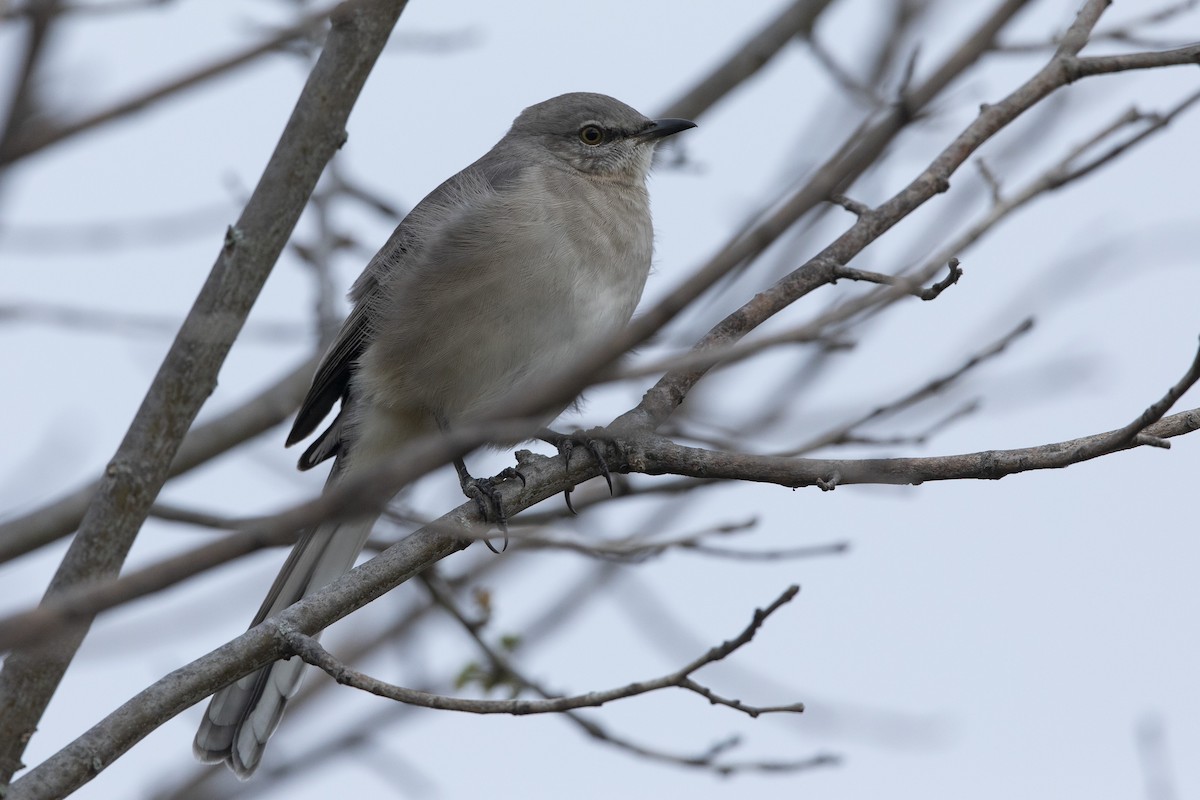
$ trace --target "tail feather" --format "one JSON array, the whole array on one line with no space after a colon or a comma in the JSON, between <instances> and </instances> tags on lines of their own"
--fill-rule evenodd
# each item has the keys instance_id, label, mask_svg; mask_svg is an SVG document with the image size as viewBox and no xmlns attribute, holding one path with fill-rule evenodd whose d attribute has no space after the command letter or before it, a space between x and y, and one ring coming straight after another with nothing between
<instances>
[{"instance_id":1,"label":"tail feather","mask_svg":"<svg viewBox=\"0 0 1200 800\"><path fill-rule=\"evenodd\" d=\"M247 779L260 763L266 742L279 723L288 699L296 693L305 665L300 658L276 662L242 678L214 695L194 741L194 752L201 761L212 763L225 761L240 779ZM367 539L378 515L373 513L346 521L322 524L305 531L293 549L252 623L251 628L342 576L351 568ZM304 457L324 458L337 453L326 487L373 468L432 423L424 414L391 411L356 416L344 407L336 420Z\"/></svg>"},{"instance_id":2,"label":"tail feather","mask_svg":"<svg viewBox=\"0 0 1200 800\"><path fill-rule=\"evenodd\" d=\"M267 741L278 725L288 700L297 691L305 664L301 659L294 657L271 665L242 678L215 694L194 740L194 752L201 761L212 763L226 761L239 778L248 778L259 765ZM346 522L320 525L307 532L289 557L251 627L276 614L311 593L333 581L350 569L362 549L374 523L375 516Z\"/></svg>"}]
</instances>

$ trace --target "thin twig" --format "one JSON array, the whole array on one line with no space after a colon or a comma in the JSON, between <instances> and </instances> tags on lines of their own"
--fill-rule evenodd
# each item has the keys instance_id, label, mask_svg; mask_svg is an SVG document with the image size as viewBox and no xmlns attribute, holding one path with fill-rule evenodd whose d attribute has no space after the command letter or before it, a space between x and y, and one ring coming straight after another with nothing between
<instances>
[{"instance_id":1,"label":"thin twig","mask_svg":"<svg viewBox=\"0 0 1200 800\"><path fill-rule=\"evenodd\" d=\"M893 416L943 392L967 374L988 361L1004 353L1014 341L1032 330L1034 322L1032 318L1027 318L1010 331L986 347L967 358L961 366L949 372L934 378L905 394L825 433L793 449L776 453L780 456L793 456L814 451L827 446L847 443L851 434L868 424Z\"/></svg>"},{"instance_id":2,"label":"thin twig","mask_svg":"<svg viewBox=\"0 0 1200 800\"><path fill-rule=\"evenodd\" d=\"M661 116L694 119L766 66L787 44L810 31L831 0L794 0L784 10L769 20L726 59L719 64L704 78L697 82L681 97L672 102L662 111Z\"/></svg>"},{"instance_id":3,"label":"thin twig","mask_svg":"<svg viewBox=\"0 0 1200 800\"><path fill-rule=\"evenodd\" d=\"M929 287L924 287L903 275L892 275L861 270L844 266L837 267L833 270L834 280L845 279L898 287L908 294L925 301L936 299L943 291L956 283L964 275L957 258L952 258L947 262L948 274L944 279Z\"/></svg>"},{"instance_id":4,"label":"thin twig","mask_svg":"<svg viewBox=\"0 0 1200 800\"><path fill-rule=\"evenodd\" d=\"M15 137L0 152L0 168L45 148L88 130L117 120L148 107L165 98L194 87L251 63L300 38L311 35L322 27L337 4L307 14L298 22L237 53L220 59L111 106L73 121L60 123L39 131L36 136Z\"/></svg>"},{"instance_id":5,"label":"thin twig","mask_svg":"<svg viewBox=\"0 0 1200 800\"><path fill-rule=\"evenodd\" d=\"M797 761L779 762L753 762L741 765L717 761L718 757L739 743L737 739L730 739L717 744L699 756L682 756L636 744L607 731L597 723L573 710L567 710L564 715L591 737L641 757L681 765L715 770L723 774L741 770L758 769L772 771L790 771L837 763L836 757L824 755ZM433 596L459 623L492 663L494 671L509 681L530 689L545 697L553 695L547 689L520 673L507 656L486 642L476 625L459 609L452 596L435 580L426 581ZM754 620L739 638L712 649L684 669L698 665L706 658L715 657L725 648L732 647L731 652L749 640L764 618L794 596L799 588L792 586L766 610L756 611ZM736 701L717 696L699 684L685 677L691 686L678 685L700 694L714 703L728 705L753 716L749 707ZM798 705L773 707L772 712L794 712L803 709ZM753 710L767 714L766 708Z\"/></svg>"},{"instance_id":6,"label":"thin twig","mask_svg":"<svg viewBox=\"0 0 1200 800\"><path fill-rule=\"evenodd\" d=\"M1167 49L1180 46L1187 42L1176 40L1156 39L1138 32L1138 28L1164 24L1196 8L1198 4L1197 0L1184 0L1133 18L1118 27L1100 28L1090 34L1090 43L1107 42L1115 42L1150 49ZM1061 39L1053 38L1042 42L1022 42L1006 43L996 48L997 52L1012 53L1038 52L1060 46Z\"/></svg>"},{"instance_id":7,"label":"thin twig","mask_svg":"<svg viewBox=\"0 0 1200 800\"><path fill-rule=\"evenodd\" d=\"M224 414L191 429L181 445L171 466L170 475L174 477L190 471L280 423L295 410L311 382L311 377L316 367L316 356L300 364L273 384ZM0 523L0 564L37 549L71 533L78 525L92 497L99 488L99 478L65 495L22 515Z\"/></svg>"},{"instance_id":8,"label":"thin twig","mask_svg":"<svg viewBox=\"0 0 1200 800\"><path fill-rule=\"evenodd\" d=\"M1071 462L1075 463L1092 459L1098 456L1137 444L1136 437L1161 419L1175 404L1200 378L1200 350L1198 350L1191 365L1185 374L1158 400L1147 408L1134 420L1120 429L1080 444L1071 455ZM1160 441L1155 445L1160 447L1164 444L1159 437L1154 437Z\"/></svg>"}]
</instances>

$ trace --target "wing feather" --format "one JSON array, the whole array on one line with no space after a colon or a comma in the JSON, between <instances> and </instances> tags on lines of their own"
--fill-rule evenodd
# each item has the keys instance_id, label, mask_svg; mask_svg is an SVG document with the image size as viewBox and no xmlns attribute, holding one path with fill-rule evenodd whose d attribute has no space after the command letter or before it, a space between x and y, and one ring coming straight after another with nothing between
<instances>
[{"instance_id":1,"label":"wing feather","mask_svg":"<svg viewBox=\"0 0 1200 800\"><path fill-rule=\"evenodd\" d=\"M354 307L321 362L286 440L288 447L310 436L340 400L344 404L349 395L354 371L373 334L372 325L386 286L396 275L410 269L421 250L421 244L461 201L463 195L497 190L514 182L519 171L516 159L507 159L495 149L474 164L437 187L404 218L352 287L350 294ZM300 469L308 469L341 451L341 419L341 414L300 459Z\"/></svg>"}]
</instances>

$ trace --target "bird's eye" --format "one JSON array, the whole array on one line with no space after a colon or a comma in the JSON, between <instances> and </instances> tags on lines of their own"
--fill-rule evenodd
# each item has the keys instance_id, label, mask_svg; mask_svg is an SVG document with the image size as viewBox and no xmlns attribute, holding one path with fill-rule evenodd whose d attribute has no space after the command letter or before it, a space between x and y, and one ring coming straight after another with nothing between
<instances>
[{"instance_id":1,"label":"bird's eye","mask_svg":"<svg viewBox=\"0 0 1200 800\"><path fill-rule=\"evenodd\" d=\"M589 124L582 127L579 132L579 140L586 145L593 146L599 145L604 141L605 137L604 131L598 126L593 124Z\"/></svg>"}]
</instances>

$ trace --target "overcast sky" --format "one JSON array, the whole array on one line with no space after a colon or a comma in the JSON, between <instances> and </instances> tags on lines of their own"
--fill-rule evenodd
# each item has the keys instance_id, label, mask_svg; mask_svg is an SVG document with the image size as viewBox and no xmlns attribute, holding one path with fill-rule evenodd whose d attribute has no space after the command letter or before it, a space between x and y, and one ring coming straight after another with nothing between
<instances>
[{"instance_id":1,"label":"overcast sky","mask_svg":"<svg viewBox=\"0 0 1200 800\"><path fill-rule=\"evenodd\" d=\"M1200 796L1200 596L1195 505L1200 434L1071 468L984 482L793 491L775 486L734 486L702 494L658 524L680 532L757 518L736 545L755 550L847 541L846 556L770 562L731 562L682 553L618 570L607 596L519 657L527 672L566 692L600 689L668 672L733 634L792 582L803 590L741 653L700 675L713 689L758 705L806 702L805 716L752 720L679 691L614 704L590 715L631 740L690 755L738 734L733 761L789 760L836 753L842 764L794 774L744 774L730 778L649 762L588 739L561 718L510 719L423 712L390 716L375 743L252 797L301 799L344 796L511 797L871 798L1145 797L1137 731L1157 732L1179 797ZM33 315L0 321L0 360L7 455L0 469L0 518L28 510L98 473L114 451L289 114L308 71L302 59L282 55L21 162L0 184L0 302L6 310L92 309L137 317L119 326L66 325ZM902 304L796 399L786 440L748 443L764 450L799 442L951 369L1031 315L1036 328L958 388L935 413L906 417L884 433L912 432L956 405L979 397L982 408L921 447L864 449L854 454L941 454L1041 444L1117 428L1131 420L1186 371L1200 335L1198 112L1194 112L1113 165L1016 215L963 257L965 278L935 302ZM605 91L653 116L784 4L614 0L598 4L413 1L356 106L339 162L346 175L404 209L489 148L523 107L568 90ZM651 177L658 251L644 304L667 292L768 198L830 154L854 119L829 76L797 42L680 138L687 163ZM242 632L284 555L266 552L100 618L24 757L35 765L152 681ZM66 117L90 111L258 38L259 23L284 19L279 3L209 0L63 24L45 75ZM1008 186L1030 178L1130 106L1160 111L1200 87L1195 68L1086 79L1055 98L1058 113L1016 125L983 150ZM312 352L313 280L294 255L285 255L265 288L201 421L251 395ZM297 473L277 431L169 485L164 498L236 517L269 512L316 493L324 476ZM978 111L1034 74L1046 55L996 55L933 103L934 116L899 139L882 169L852 188L854 198L877 204L907 183ZM190 773L199 705L162 727L76 795L81 798L147 797ZM954 187L854 263L889 272L915 260L987 209L976 171L965 166ZM513 565L495 585L493 634L522 631L594 563L556 554ZM340 689L320 705L287 715L266 756L265 767L303 755L315 735L375 718L385 702ZM682 344L849 223L839 210L673 330L663 344ZM421 634L419 652L387 653L366 664L379 677L409 686L458 669L474 654L462 635L443 623ZM720 375L698 399L714 425L762 399L787 357L776 353ZM0 568L0 611L36 603L64 548L57 545ZM887 1L843 0L824 17L818 33L835 54L851 60ZM338 258L336 280L346 289L396 221L356 207L336 211L364 248ZM955 45L986 3L944 3L919 50L918 77ZM135 567L204 542L212 533L150 521L129 559ZM599 390L565 426L604 423L637 401L649 380ZM1021 16L1013 35L1042 40L1068 25L1079 0L1041 0ZM420 596L405 586L344 623L327 641L384 624ZM438 513L462 502L451 471L424 479L412 504ZM647 504L596 515L590 534L621 535L647 524ZM9 86L18 38L0 26L0 85ZM1200 40L1200 12L1169 28L1172 41ZM68 235L90 227L134 232L121 243ZM450 574L485 556L472 550L444 564ZM1146 5L1126 0L1108 12L1116 22ZM499 453L471 461L500 469L512 458ZM785 319L795 323L820 306L811 303ZM1176 408L1200 405L1194 390Z\"/></svg>"}]
</instances>

